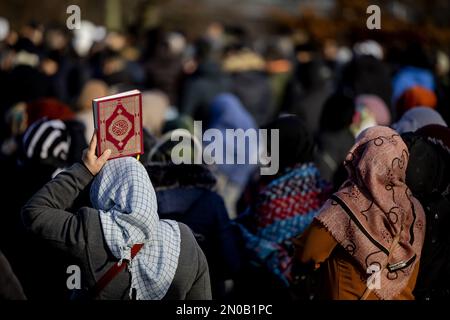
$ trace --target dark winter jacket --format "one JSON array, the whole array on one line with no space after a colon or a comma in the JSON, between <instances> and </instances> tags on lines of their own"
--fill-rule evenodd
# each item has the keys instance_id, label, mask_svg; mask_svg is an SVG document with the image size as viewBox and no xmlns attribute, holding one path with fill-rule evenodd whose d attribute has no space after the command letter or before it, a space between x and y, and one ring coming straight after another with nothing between
<instances>
[{"instance_id":1,"label":"dark winter jacket","mask_svg":"<svg viewBox=\"0 0 450 320\"><path fill-rule=\"evenodd\" d=\"M448 231L450 227L450 199L448 193L450 186L450 171L448 166L450 155L440 144L433 144L425 137L417 133L406 133L401 136L408 147L410 154L406 176L406 182L414 195L421 203L426 213L426 233L422 251L419 273L414 293L416 299L425 300L448 299L450 295L450 282L449 278L450 268L450 235Z\"/></svg>"},{"instance_id":2,"label":"dark winter jacket","mask_svg":"<svg viewBox=\"0 0 450 320\"><path fill-rule=\"evenodd\" d=\"M20 284L10 266L8 261L0 250L0 300L25 300L26 298Z\"/></svg>"},{"instance_id":3,"label":"dark winter jacket","mask_svg":"<svg viewBox=\"0 0 450 320\"><path fill-rule=\"evenodd\" d=\"M158 164L154 163L146 166L157 195L159 218L172 219L186 224L193 230L194 234L208 261L211 278L212 289L214 298L219 297L223 294L223 288L224 280L232 279L240 265L240 255L238 250L236 230L232 227L222 198L212 190L216 182L210 171L202 165L188 165Z\"/></svg>"}]
</instances>

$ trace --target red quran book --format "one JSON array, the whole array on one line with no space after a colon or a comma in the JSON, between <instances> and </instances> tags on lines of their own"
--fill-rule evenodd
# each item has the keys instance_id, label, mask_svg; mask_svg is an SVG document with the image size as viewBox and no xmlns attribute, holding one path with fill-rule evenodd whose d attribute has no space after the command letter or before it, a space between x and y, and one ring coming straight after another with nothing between
<instances>
[{"instance_id":1,"label":"red quran book","mask_svg":"<svg viewBox=\"0 0 450 320\"><path fill-rule=\"evenodd\" d=\"M94 125L97 132L97 155L101 155L106 149L111 149L112 153L109 159L111 159L128 156L134 156L143 153L142 109L142 100L140 91L136 90L132 90L114 95L98 98L93 100Z\"/></svg>"}]
</instances>

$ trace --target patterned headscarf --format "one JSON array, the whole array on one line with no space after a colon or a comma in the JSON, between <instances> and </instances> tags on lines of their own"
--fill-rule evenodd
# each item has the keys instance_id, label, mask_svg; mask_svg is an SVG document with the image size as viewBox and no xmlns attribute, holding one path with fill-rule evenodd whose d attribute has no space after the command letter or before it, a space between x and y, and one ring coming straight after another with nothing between
<instances>
[{"instance_id":1,"label":"patterned headscarf","mask_svg":"<svg viewBox=\"0 0 450 320\"><path fill-rule=\"evenodd\" d=\"M382 99L376 95L367 94L363 94L356 97L355 102L356 108L362 107L367 109L374 117L377 125L388 126L391 122L391 115L388 107Z\"/></svg>"},{"instance_id":2,"label":"patterned headscarf","mask_svg":"<svg viewBox=\"0 0 450 320\"><path fill-rule=\"evenodd\" d=\"M409 155L407 147L399 135L391 129L386 127L377 126L368 129L361 133L348 155L344 163L349 175L348 179L341 187L325 204L317 218L323 224L336 240L356 261L364 271L377 268L382 271L380 276L381 286L372 290L380 299L392 299L406 287L415 265L419 260L423 243L425 230L425 218L423 209L419 201L412 196L411 192L405 183L405 177ZM399 235L398 245L393 248L389 259L389 255L393 239ZM371 274L367 273L366 278Z\"/></svg>"},{"instance_id":3,"label":"patterned headscarf","mask_svg":"<svg viewBox=\"0 0 450 320\"><path fill-rule=\"evenodd\" d=\"M178 224L174 221L168 220L160 220L158 216L156 195L146 170L135 158L127 157L108 161L94 180L90 192L90 196L93 206L100 211L100 217L105 239L110 250L117 259L125 259L129 261L129 268L131 276L130 298L132 293L132 289L136 289L136 300L158 300L163 298L167 292L173 280L177 268L180 251L180 232ZM131 249L133 244L144 243L143 247L130 263Z\"/></svg>"},{"instance_id":4,"label":"patterned headscarf","mask_svg":"<svg viewBox=\"0 0 450 320\"><path fill-rule=\"evenodd\" d=\"M289 250L292 238L301 233L307 228L316 215L329 194L330 185L320 177L319 171L313 163L309 162L292 168L286 168L285 174L274 180L261 190L255 204L247 213L253 217L252 221L254 225L246 226L239 224L245 240L246 247L260 263L264 264L272 273L286 285L288 285L292 260Z\"/></svg>"}]
</instances>

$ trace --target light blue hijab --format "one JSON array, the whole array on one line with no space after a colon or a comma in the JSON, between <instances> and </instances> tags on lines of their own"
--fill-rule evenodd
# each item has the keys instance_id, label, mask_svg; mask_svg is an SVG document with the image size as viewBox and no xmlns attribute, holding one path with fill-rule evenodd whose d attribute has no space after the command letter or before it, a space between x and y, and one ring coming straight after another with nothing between
<instances>
[{"instance_id":1,"label":"light blue hijab","mask_svg":"<svg viewBox=\"0 0 450 320\"><path fill-rule=\"evenodd\" d=\"M163 298L167 292L173 280L177 268L180 251L180 232L178 224L174 221L168 220L160 220L157 211L157 202L155 192L145 168L135 159L131 157L127 157L108 161L94 180L90 192L91 201L94 207L99 210L101 222L106 242L110 250L117 259L130 261L132 245L139 243L144 243L143 247L128 265L131 276L130 298L132 289L136 289L136 300L158 300Z\"/></svg>"},{"instance_id":2,"label":"light blue hijab","mask_svg":"<svg viewBox=\"0 0 450 320\"><path fill-rule=\"evenodd\" d=\"M392 128L401 134L407 132L414 132L419 129L423 127L428 125L433 124L441 125L447 127L446 123L440 114L436 111L430 108L426 107L416 107L411 109L404 113L400 120L392 125Z\"/></svg>"},{"instance_id":3,"label":"light blue hijab","mask_svg":"<svg viewBox=\"0 0 450 320\"><path fill-rule=\"evenodd\" d=\"M218 129L224 138L224 147L223 154L231 153L227 156L235 160L234 164L217 164L217 169L225 175L229 180L243 188L246 184L250 176L257 166L249 163L249 158L257 156L256 154L250 154L251 149L246 143L245 149L246 159L245 164L238 164L236 159L238 151L238 145L228 139L227 140L226 129L241 129L245 131L249 129L256 130L257 126L254 120L250 114L241 103L239 99L234 95L230 93L222 93L215 97L210 106L210 121L209 128ZM234 144L234 148L227 149L227 145Z\"/></svg>"}]
</instances>

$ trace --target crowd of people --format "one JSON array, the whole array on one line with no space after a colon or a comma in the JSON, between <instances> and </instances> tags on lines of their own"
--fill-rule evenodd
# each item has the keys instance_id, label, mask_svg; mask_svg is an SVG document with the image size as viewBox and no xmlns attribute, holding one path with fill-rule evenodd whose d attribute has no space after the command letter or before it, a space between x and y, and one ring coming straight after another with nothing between
<instances>
[{"instance_id":1,"label":"crowd of people","mask_svg":"<svg viewBox=\"0 0 450 320\"><path fill-rule=\"evenodd\" d=\"M292 34L262 35L255 40L242 29L212 24L195 40L180 32L156 28L145 31L109 31L97 39L88 32L72 33L60 26L30 23L17 30L10 30L0 41L0 170L4 183L0 221L0 299L60 300L75 299L192 299L282 301L321 299L440 299L450 297L450 165L450 77L449 56L440 48L405 39L399 46L370 39L320 41L309 36L297 43ZM193 131L193 121L202 121L204 129L258 129L279 130L279 171L274 175L261 175L256 164L175 164L170 156L176 144L170 137L175 131L192 141L192 154L204 143ZM109 151L97 156L92 109L92 99L137 88L142 92L144 152L138 159L131 157L108 160ZM80 270L79 282L69 270Z\"/></svg>"}]
</instances>

